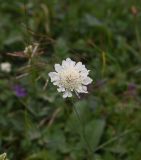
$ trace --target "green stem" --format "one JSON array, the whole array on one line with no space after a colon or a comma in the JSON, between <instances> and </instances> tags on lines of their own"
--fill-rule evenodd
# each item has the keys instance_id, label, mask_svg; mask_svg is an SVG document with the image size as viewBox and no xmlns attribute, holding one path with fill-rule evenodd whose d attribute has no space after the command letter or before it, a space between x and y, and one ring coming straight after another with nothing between
<instances>
[{"instance_id":1,"label":"green stem","mask_svg":"<svg viewBox=\"0 0 141 160\"><path fill-rule=\"evenodd\" d=\"M93 160L90 158L92 158L94 153L90 146L86 136L85 128L83 124L84 123L81 123L82 122L79 114L76 107L74 105L73 107L74 111L77 117L80 122L80 124L82 129L82 136L88 148L87 147L88 151L88 155L90 159L91 160Z\"/></svg>"},{"instance_id":2,"label":"green stem","mask_svg":"<svg viewBox=\"0 0 141 160\"><path fill-rule=\"evenodd\" d=\"M119 135L115 137L114 137L102 144L93 151L95 152L103 148L113 142L117 140L122 137L131 132L131 130L127 130L125 131Z\"/></svg>"}]
</instances>

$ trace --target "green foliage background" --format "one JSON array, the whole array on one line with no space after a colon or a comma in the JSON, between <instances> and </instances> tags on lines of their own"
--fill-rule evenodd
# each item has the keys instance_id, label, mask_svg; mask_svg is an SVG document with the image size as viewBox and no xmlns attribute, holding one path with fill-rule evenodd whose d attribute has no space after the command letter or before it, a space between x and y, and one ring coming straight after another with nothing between
<instances>
[{"instance_id":1,"label":"green foliage background","mask_svg":"<svg viewBox=\"0 0 141 160\"><path fill-rule=\"evenodd\" d=\"M141 116L140 100L141 92L141 35L140 31L141 23L141 2L138 0L100 0L28 0L5 0L1 0L0 3L0 62L9 61L12 65L12 72L8 74L0 72L0 153L6 152L9 159L18 160L89 160L88 155L88 147L83 139L81 124L83 122L86 132L87 139L94 152L93 160L140 160L141 156L141 126L140 128ZM59 63L68 56L77 61L82 61L91 70L90 74L93 79L93 84L89 87L90 93L87 95L82 95L80 100L76 98L64 100L56 90L55 86L49 83L45 91L43 87L48 76L48 72L53 70L54 63ZM40 58L35 59L35 63L31 68L19 70L20 67L26 66L28 60L20 58L7 56L6 53L24 50L25 46L33 42L39 42L44 53ZM29 95L24 98L19 98L14 94L11 86L16 83L21 83L26 89ZM76 115L73 111L73 105L75 105L80 115L81 122ZM23 73L28 73L28 76L17 80L15 77ZM38 62L47 64L43 68L35 67ZM40 75L41 79L37 80Z\"/></svg>"}]
</instances>

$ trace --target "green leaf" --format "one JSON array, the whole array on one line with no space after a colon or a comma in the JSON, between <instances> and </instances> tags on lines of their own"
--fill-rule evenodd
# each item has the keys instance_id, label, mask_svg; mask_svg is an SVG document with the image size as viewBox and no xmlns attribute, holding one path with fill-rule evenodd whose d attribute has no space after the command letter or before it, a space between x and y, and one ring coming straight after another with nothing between
<instances>
[{"instance_id":1,"label":"green leaf","mask_svg":"<svg viewBox=\"0 0 141 160\"><path fill-rule=\"evenodd\" d=\"M87 126L85 128L86 137L90 147L91 147L92 150L95 150L98 145L99 145L102 135L104 131L105 125L105 120L103 119L95 119L93 120L87 124Z\"/></svg>"},{"instance_id":2,"label":"green leaf","mask_svg":"<svg viewBox=\"0 0 141 160\"><path fill-rule=\"evenodd\" d=\"M66 127L67 130L72 131L72 129L74 133L80 133L83 125L85 126L85 123L89 121L91 116L91 111L89 107L88 106L87 102L83 100L84 101L80 101L75 104L75 106L72 106L73 111L68 120ZM79 118L78 116L79 114Z\"/></svg>"},{"instance_id":3,"label":"green leaf","mask_svg":"<svg viewBox=\"0 0 141 160\"><path fill-rule=\"evenodd\" d=\"M25 159L28 160L45 160L48 156L48 152L44 150L39 152L38 152L31 155L27 158Z\"/></svg>"}]
</instances>

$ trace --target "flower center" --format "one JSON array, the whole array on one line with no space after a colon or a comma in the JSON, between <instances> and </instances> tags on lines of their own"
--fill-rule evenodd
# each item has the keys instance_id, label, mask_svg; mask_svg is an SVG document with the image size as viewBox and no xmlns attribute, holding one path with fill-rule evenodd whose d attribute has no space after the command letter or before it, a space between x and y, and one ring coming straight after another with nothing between
<instances>
[{"instance_id":1,"label":"flower center","mask_svg":"<svg viewBox=\"0 0 141 160\"><path fill-rule=\"evenodd\" d=\"M60 76L60 82L63 87L69 90L73 90L78 87L81 83L81 78L80 73L73 68L69 68L67 69L62 71L59 76Z\"/></svg>"}]
</instances>

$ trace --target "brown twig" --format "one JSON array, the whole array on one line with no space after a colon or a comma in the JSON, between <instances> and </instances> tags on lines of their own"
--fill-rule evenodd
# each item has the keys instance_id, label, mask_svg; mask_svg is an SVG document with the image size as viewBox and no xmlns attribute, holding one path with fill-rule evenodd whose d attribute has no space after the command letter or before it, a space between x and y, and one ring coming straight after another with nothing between
<instances>
[{"instance_id":1,"label":"brown twig","mask_svg":"<svg viewBox=\"0 0 141 160\"><path fill-rule=\"evenodd\" d=\"M61 110L61 108L57 108L54 112L50 120L51 121L49 121L47 126L50 127L52 125L56 118L58 114Z\"/></svg>"}]
</instances>

